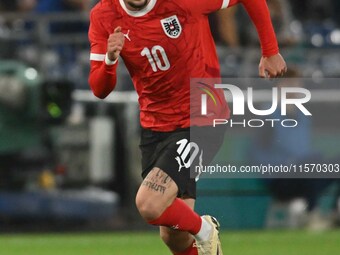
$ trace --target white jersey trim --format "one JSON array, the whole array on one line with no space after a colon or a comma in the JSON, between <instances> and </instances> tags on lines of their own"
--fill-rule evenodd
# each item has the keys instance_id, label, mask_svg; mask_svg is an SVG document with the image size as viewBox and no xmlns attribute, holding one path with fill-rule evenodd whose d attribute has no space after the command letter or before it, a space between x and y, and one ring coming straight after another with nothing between
<instances>
[{"instance_id":1,"label":"white jersey trim","mask_svg":"<svg viewBox=\"0 0 340 255\"><path fill-rule=\"evenodd\" d=\"M107 55L103 54L99 54L91 53L90 56L90 60L97 61L103 61L105 60L105 56Z\"/></svg>"},{"instance_id":2,"label":"white jersey trim","mask_svg":"<svg viewBox=\"0 0 340 255\"><path fill-rule=\"evenodd\" d=\"M228 7L230 0L223 0L222 4L221 9L226 8Z\"/></svg>"},{"instance_id":3,"label":"white jersey trim","mask_svg":"<svg viewBox=\"0 0 340 255\"><path fill-rule=\"evenodd\" d=\"M146 7L141 10L137 11L132 11L128 9L127 8L125 4L124 0L119 0L121 6L125 11L128 15L135 17L140 17L145 15L153 9L157 1L158 0L150 0ZM228 1L229 3L229 0Z\"/></svg>"}]
</instances>

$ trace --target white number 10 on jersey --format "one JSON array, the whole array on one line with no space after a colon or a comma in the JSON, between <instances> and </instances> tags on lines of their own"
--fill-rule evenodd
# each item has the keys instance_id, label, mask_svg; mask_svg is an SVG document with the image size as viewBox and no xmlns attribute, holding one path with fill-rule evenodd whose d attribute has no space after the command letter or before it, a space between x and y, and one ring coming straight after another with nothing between
<instances>
[{"instance_id":1,"label":"white number 10 on jersey","mask_svg":"<svg viewBox=\"0 0 340 255\"><path fill-rule=\"evenodd\" d=\"M170 63L163 47L162 47L158 45L152 47L151 51L146 47L141 51L141 55L144 56L146 56L150 64L153 71L156 72L159 70L164 71L168 70L170 67ZM161 56L161 60L160 58Z\"/></svg>"}]
</instances>

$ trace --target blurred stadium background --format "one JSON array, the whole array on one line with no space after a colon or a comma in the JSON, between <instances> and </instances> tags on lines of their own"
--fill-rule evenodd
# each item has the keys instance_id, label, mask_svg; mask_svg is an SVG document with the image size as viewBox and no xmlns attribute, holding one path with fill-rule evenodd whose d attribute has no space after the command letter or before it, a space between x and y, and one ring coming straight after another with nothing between
<instances>
[{"instance_id":1,"label":"blurred stadium background","mask_svg":"<svg viewBox=\"0 0 340 255\"><path fill-rule=\"evenodd\" d=\"M168 254L165 248L158 239L156 231L140 220L134 205L134 196L140 180L139 127L137 98L128 74L123 65L119 65L117 90L104 101L96 100L89 90L87 80L89 68L89 49L87 34L89 9L98 1L56 0L1 0L0 8L0 249L2 254ZM337 180L311 188L316 198L314 209L308 210L308 194L290 194L288 199L278 200L265 181L258 179L205 179L199 182L198 191L197 210L201 213L210 213L219 218L224 231L222 237L226 254L255 255L275 254L308 255L339 254L339 202L340 186ZM309 106L313 114L313 122L311 126L310 151L316 151L327 161L339 163L340 121L339 115L340 91L338 80L340 73L340 3L335 0L316 1L268 0L282 52L290 68L296 70L300 77L310 78L314 84L306 87L316 94ZM224 77L256 77L260 51L254 29L242 8L238 7L212 15L210 18ZM246 129L233 129L226 135L227 145L218 156L234 164L250 164L252 144L258 134ZM322 82L324 78L332 78L332 83ZM63 232L58 234L44 234L47 232Z\"/></svg>"}]
</instances>

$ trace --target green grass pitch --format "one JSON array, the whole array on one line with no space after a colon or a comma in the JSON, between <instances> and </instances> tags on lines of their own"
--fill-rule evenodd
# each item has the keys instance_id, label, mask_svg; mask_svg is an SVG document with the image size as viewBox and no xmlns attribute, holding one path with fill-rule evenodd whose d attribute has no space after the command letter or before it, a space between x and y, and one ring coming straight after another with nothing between
<instances>
[{"instance_id":1,"label":"green grass pitch","mask_svg":"<svg viewBox=\"0 0 340 255\"><path fill-rule=\"evenodd\" d=\"M165 255L170 254L167 249L160 241L156 232L113 232L115 233L51 234L22 234L0 235L0 254L3 255L109 255ZM225 232L221 233L221 237L223 244L223 250L225 255L336 255L340 254L340 230L318 233L313 233L301 231L253 231Z\"/></svg>"}]
</instances>

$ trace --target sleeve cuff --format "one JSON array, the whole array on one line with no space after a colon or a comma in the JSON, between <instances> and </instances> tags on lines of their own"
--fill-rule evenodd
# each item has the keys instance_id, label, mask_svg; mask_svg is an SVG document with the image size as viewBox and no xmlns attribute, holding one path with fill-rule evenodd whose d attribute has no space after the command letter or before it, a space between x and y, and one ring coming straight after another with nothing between
<instances>
[{"instance_id":1,"label":"sleeve cuff","mask_svg":"<svg viewBox=\"0 0 340 255\"><path fill-rule=\"evenodd\" d=\"M106 53L105 58L105 64L108 65L113 65L117 63L118 61L118 57L116 60L112 61L108 58L108 53Z\"/></svg>"}]
</instances>

